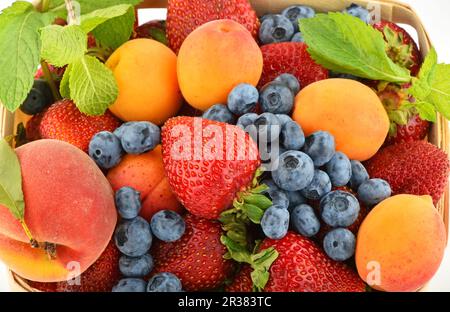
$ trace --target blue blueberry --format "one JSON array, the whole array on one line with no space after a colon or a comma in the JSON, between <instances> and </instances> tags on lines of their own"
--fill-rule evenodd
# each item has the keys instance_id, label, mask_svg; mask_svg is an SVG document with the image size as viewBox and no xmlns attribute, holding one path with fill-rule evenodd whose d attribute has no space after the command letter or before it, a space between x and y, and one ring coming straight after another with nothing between
<instances>
[{"instance_id":1,"label":"blue blueberry","mask_svg":"<svg viewBox=\"0 0 450 312\"><path fill-rule=\"evenodd\" d=\"M305 143L303 147L303 151L312 158L313 162L316 167L320 167L324 165L329 162L335 153L335 141L333 136L329 132L323 131L317 131L306 138Z\"/></svg>"},{"instance_id":2,"label":"blue blueberry","mask_svg":"<svg viewBox=\"0 0 450 312\"><path fill-rule=\"evenodd\" d=\"M104 169L110 169L119 164L122 158L123 152L120 140L112 133L107 131L103 131L94 135L89 144L88 151L90 156L96 163L100 167Z\"/></svg>"},{"instance_id":3,"label":"blue blueberry","mask_svg":"<svg viewBox=\"0 0 450 312\"><path fill-rule=\"evenodd\" d=\"M305 42L303 35L301 32L296 32L298 33L295 33L291 40L291 42L297 42L301 43Z\"/></svg>"},{"instance_id":4,"label":"blue blueberry","mask_svg":"<svg viewBox=\"0 0 450 312\"><path fill-rule=\"evenodd\" d=\"M306 18L311 18L315 16L315 11L313 8L306 6L301 6L295 5L297 6L291 6L282 11L282 15L288 18L291 22L294 28L294 31L297 32L299 31L299 19Z\"/></svg>"},{"instance_id":5,"label":"blue blueberry","mask_svg":"<svg viewBox=\"0 0 450 312\"><path fill-rule=\"evenodd\" d=\"M352 173L351 163L348 157L344 153L340 152L336 152L332 158L326 165L326 171L330 178L332 184L337 187L344 186L348 184L350 180Z\"/></svg>"},{"instance_id":6,"label":"blue blueberry","mask_svg":"<svg viewBox=\"0 0 450 312\"><path fill-rule=\"evenodd\" d=\"M292 110L294 103L294 94L289 87L285 84L278 82L272 82L265 85L261 90L260 97L259 101L263 112L267 112L275 114L289 114Z\"/></svg>"},{"instance_id":7,"label":"blue blueberry","mask_svg":"<svg viewBox=\"0 0 450 312\"><path fill-rule=\"evenodd\" d=\"M320 222L311 206L304 204L302 204L295 207L291 213L291 222L295 230L300 234L306 237L311 237L315 235L319 232L320 228Z\"/></svg>"},{"instance_id":8,"label":"blue blueberry","mask_svg":"<svg viewBox=\"0 0 450 312\"><path fill-rule=\"evenodd\" d=\"M288 151L282 154L281 154L278 160L277 167L272 173L273 181L282 189L288 191L299 191L305 188L312 182L314 175L314 165L312 159L304 153L297 151Z\"/></svg>"},{"instance_id":9,"label":"blue blueberry","mask_svg":"<svg viewBox=\"0 0 450 312\"><path fill-rule=\"evenodd\" d=\"M273 82L281 83L285 85L291 90L295 97L300 90L300 84L298 80L294 75L287 73L284 74L282 74L273 80L275 81Z\"/></svg>"},{"instance_id":10,"label":"blue blueberry","mask_svg":"<svg viewBox=\"0 0 450 312\"><path fill-rule=\"evenodd\" d=\"M143 121L141 122L133 122L125 123L114 132L119 138L121 140L122 146L125 151L130 154L141 154L154 149L160 142L160 128L152 123Z\"/></svg>"},{"instance_id":11,"label":"blue blueberry","mask_svg":"<svg viewBox=\"0 0 450 312\"><path fill-rule=\"evenodd\" d=\"M24 113L30 115L34 115L40 113L47 107L51 105L55 100L49 85L44 79L35 79L32 88L20 108Z\"/></svg>"},{"instance_id":12,"label":"blue blueberry","mask_svg":"<svg viewBox=\"0 0 450 312\"><path fill-rule=\"evenodd\" d=\"M300 191L293 191L291 192L285 192L287 196L289 203L289 208L288 206L289 211L292 211L296 206L307 203L307 199L302 195Z\"/></svg>"},{"instance_id":13,"label":"blue blueberry","mask_svg":"<svg viewBox=\"0 0 450 312\"><path fill-rule=\"evenodd\" d=\"M275 239L281 239L287 234L289 226L290 215L288 210L276 206L272 206L266 210L261 220L261 226L264 233L268 238Z\"/></svg>"},{"instance_id":14,"label":"blue blueberry","mask_svg":"<svg viewBox=\"0 0 450 312\"><path fill-rule=\"evenodd\" d=\"M119 260L119 269L122 275L128 277L135 277L135 278L147 276L153 269L154 263L152 256L148 254L146 254L140 257L129 257L123 254Z\"/></svg>"},{"instance_id":15,"label":"blue blueberry","mask_svg":"<svg viewBox=\"0 0 450 312\"><path fill-rule=\"evenodd\" d=\"M289 207L290 203L287 193L279 188L274 182L275 181L268 179L266 179L261 182L261 184L264 184L270 188L268 190L263 193L268 194L271 199L274 206L286 208L286 209Z\"/></svg>"},{"instance_id":16,"label":"blue blueberry","mask_svg":"<svg viewBox=\"0 0 450 312\"><path fill-rule=\"evenodd\" d=\"M358 198L367 206L371 207L376 205L385 199L391 196L392 191L389 183L382 179L371 179L364 182L359 186L358 191Z\"/></svg>"},{"instance_id":17,"label":"blue blueberry","mask_svg":"<svg viewBox=\"0 0 450 312\"><path fill-rule=\"evenodd\" d=\"M350 193L338 190L330 192L321 199L320 204L321 216L324 222L332 227L347 227L351 225L355 222L358 217L360 209L359 203L356 197Z\"/></svg>"},{"instance_id":18,"label":"blue blueberry","mask_svg":"<svg viewBox=\"0 0 450 312\"><path fill-rule=\"evenodd\" d=\"M236 115L240 116L250 112L254 111L258 102L259 97L259 93L257 89L252 85L245 83L243 83L238 85L229 93L228 98L228 102L227 100L229 110Z\"/></svg>"},{"instance_id":19,"label":"blue blueberry","mask_svg":"<svg viewBox=\"0 0 450 312\"><path fill-rule=\"evenodd\" d=\"M298 123L294 121L289 121L281 128L280 138L280 142L283 147L288 150L300 150L303 146L305 142L305 137L304 133L302 129Z\"/></svg>"},{"instance_id":20,"label":"blue blueberry","mask_svg":"<svg viewBox=\"0 0 450 312\"><path fill-rule=\"evenodd\" d=\"M247 127L253 125L255 121L258 117L258 114L254 113L248 113L239 117L236 125L241 128L245 130Z\"/></svg>"},{"instance_id":21,"label":"blue blueberry","mask_svg":"<svg viewBox=\"0 0 450 312\"><path fill-rule=\"evenodd\" d=\"M182 286L181 282L177 276L171 273L164 272L156 274L149 280L147 288L147 292L182 292Z\"/></svg>"},{"instance_id":22,"label":"blue blueberry","mask_svg":"<svg viewBox=\"0 0 450 312\"><path fill-rule=\"evenodd\" d=\"M147 284L143 279L137 278L126 278L122 279L113 287L112 292L146 292Z\"/></svg>"},{"instance_id":23,"label":"blue blueberry","mask_svg":"<svg viewBox=\"0 0 450 312\"><path fill-rule=\"evenodd\" d=\"M141 209L141 204L140 193L136 190L130 187L123 187L115 193L115 199L116 207L121 217L125 219L133 219L138 216Z\"/></svg>"},{"instance_id":24,"label":"blue blueberry","mask_svg":"<svg viewBox=\"0 0 450 312\"><path fill-rule=\"evenodd\" d=\"M354 255L355 251L356 241L355 237L353 233L347 229L343 228L338 228L332 230L325 235L323 242L323 247L326 254L332 259L336 261L345 261L349 259Z\"/></svg>"},{"instance_id":25,"label":"blue blueberry","mask_svg":"<svg viewBox=\"0 0 450 312\"><path fill-rule=\"evenodd\" d=\"M230 111L226 105L220 104L216 104L211 107L206 111L203 113L202 118L214 121L222 122L230 124L234 124L235 118L231 111Z\"/></svg>"},{"instance_id":26,"label":"blue blueberry","mask_svg":"<svg viewBox=\"0 0 450 312\"><path fill-rule=\"evenodd\" d=\"M284 16L280 15L271 15L264 19L264 20L261 24L259 32L259 37L262 44L267 44L281 42L285 42L290 41L295 31L293 26L289 19Z\"/></svg>"},{"instance_id":27,"label":"blue blueberry","mask_svg":"<svg viewBox=\"0 0 450 312\"><path fill-rule=\"evenodd\" d=\"M179 240L185 232L186 226L183 218L176 212L169 210L163 210L156 213L152 218L150 224L152 232L157 238L165 242L173 242Z\"/></svg>"},{"instance_id":28,"label":"blue blueberry","mask_svg":"<svg viewBox=\"0 0 450 312\"><path fill-rule=\"evenodd\" d=\"M275 116L277 117L280 123L280 126L283 127L287 123L291 121L293 121L291 117L289 115L285 114L276 114Z\"/></svg>"},{"instance_id":29,"label":"blue blueberry","mask_svg":"<svg viewBox=\"0 0 450 312\"><path fill-rule=\"evenodd\" d=\"M358 18L367 23L369 23L371 19L371 18L370 14L368 10L358 5L353 3L342 12L347 13Z\"/></svg>"},{"instance_id":30,"label":"blue blueberry","mask_svg":"<svg viewBox=\"0 0 450 312\"><path fill-rule=\"evenodd\" d=\"M137 257L142 256L148 252L152 244L152 236L149 223L144 219L140 217L136 217L135 219L129 220L122 220L116 228L114 237L116 245L120 252L128 256L133 257Z\"/></svg>"},{"instance_id":31,"label":"blue blueberry","mask_svg":"<svg viewBox=\"0 0 450 312\"><path fill-rule=\"evenodd\" d=\"M350 187L355 191L357 191L360 185L364 182L368 180L369 180L369 175L367 171L361 162L356 160L352 160L350 161L351 165L351 169L352 171L350 181Z\"/></svg>"},{"instance_id":32,"label":"blue blueberry","mask_svg":"<svg viewBox=\"0 0 450 312\"><path fill-rule=\"evenodd\" d=\"M306 198L312 200L318 200L331 191L332 187L330 179L328 175L324 171L316 169L314 175L312 182L305 188L301 190L301 194Z\"/></svg>"},{"instance_id":33,"label":"blue blueberry","mask_svg":"<svg viewBox=\"0 0 450 312\"><path fill-rule=\"evenodd\" d=\"M279 135L281 131L280 123L278 119L274 114L270 113L264 113L259 115L254 122L258 134L258 138L260 142L266 143L274 141L279 138Z\"/></svg>"}]
</instances>

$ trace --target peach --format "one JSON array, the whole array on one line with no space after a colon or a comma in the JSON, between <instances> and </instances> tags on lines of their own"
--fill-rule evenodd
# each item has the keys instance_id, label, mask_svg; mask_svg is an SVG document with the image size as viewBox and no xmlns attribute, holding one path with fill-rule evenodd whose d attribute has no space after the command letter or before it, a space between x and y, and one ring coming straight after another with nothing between
<instances>
[{"instance_id":1,"label":"peach","mask_svg":"<svg viewBox=\"0 0 450 312\"><path fill-rule=\"evenodd\" d=\"M119 94L114 104L110 107L110 111L119 118L124 121L148 121L161 125L169 118L175 115L180 108L182 103L182 99L178 83L176 69L177 58L174 52L161 43L150 39L136 39L127 42L120 47L111 55L106 64L113 72L117 82L119 90Z\"/></svg>"},{"instance_id":2,"label":"peach","mask_svg":"<svg viewBox=\"0 0 450 312\"><path fill-rule=\"evenodd\" d=\"M363 161L372 157L382 145L388 133L390 124L389 118L378 96L368 87L357 81L346 79L327 79L312 84L304 88L296 97L293 115L293 119L299 123L307 136L318 130L327 131L334 135L336 142L336 149L344 153L351 159Z\"/></svg>"},{"instance_id":3,"label":"peach","mask_svg":"<svg viewBox=\"0 0 450 312\"><path fill-rule=\"evenodd\" d=\"M377 290L400 292L398 291L416 291L422 287L431 279L438 269L443 257L446 244L446 231L442 218L434 207L430 196L398 195L387 199L380 203L371 211L363 222L358 233L355 260L360 277Z\"/></svg>"},{"instance_id":4,"label":"peach","mask_svg":"<svg viewBox=\"0 0 450 312\"><path fill-rule=\"evenodd\" d=\"M213 105L219 103L226 103L228 94L238 83L248 83L256 86L262 74L263 62L262 52L249 31L243 25L231 20L215 20L207 23L197 28L186 38L181 47L178 56L177 68L179 84L183 95L186 101L195 108L204 111Z\"/></svg>"},{"instance_id":5,"label":"peach","mask_svg":"<svg viewBox=\"0 0 450 312\"><path fill-rule=\"evenodd\" d=\"M117 220L113 192L106 178L87 154L70 144L55 140L38 140L20 147L16 149L22 172L22 186L25 204L25 222L30 230L33 238L44 245L48 243L56 249L53 255L43 248L32 248L23 228L6 207L0 205L0 259L16 273L26 279L39 282L57 282L67 280L68 276L79 275L88 269L100 256L107 246L112 236Z\"/></svg>"},{"instance_id":6,"label":"peach","mask_svg":"<svg viewBox=\"0 0 450 312\"><path fill-rule=\"evenodd\" d=\"M109 171L107 177L113 188L116 191L122 187L127 186L132 187L141 193L142 207L140 215L150 222L152 216L157 212L161 210L172 210L178 212L182 212L183 208L171 190L165 174L162 158L161 146L159 145L152 151L139 155L125 155L119 165Z\"/></svg>"}]
</instances>

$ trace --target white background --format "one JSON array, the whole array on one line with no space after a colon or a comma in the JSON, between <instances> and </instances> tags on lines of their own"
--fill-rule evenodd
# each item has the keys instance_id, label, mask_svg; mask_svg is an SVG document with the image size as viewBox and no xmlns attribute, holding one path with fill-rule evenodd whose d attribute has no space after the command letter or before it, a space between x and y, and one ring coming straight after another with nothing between
<instances>
[{"instance_id":1,"label":"white background","mask_svg":"<svg viewBox=\"0 0 450 312\"><path fill-rule=\"evenodd\" d=\"M450 0L404 0L403 2L410 4L417 11L429 34L438 53L441 62L450 63L450 42L448 33L450 30ZM439 271L427 287L428 290L435 291L450 291L450 248L448 248L446 256L442 265ZM0 291L9 291L6 274L6 267L0 263ZM140 13L140 21L145 21L155 18L155 13L158 19L164 16L164 12L159 11L153 12L146 10ZM0 0L0 11L15 1L11 0Z\"/></svg>"}]
</instances>

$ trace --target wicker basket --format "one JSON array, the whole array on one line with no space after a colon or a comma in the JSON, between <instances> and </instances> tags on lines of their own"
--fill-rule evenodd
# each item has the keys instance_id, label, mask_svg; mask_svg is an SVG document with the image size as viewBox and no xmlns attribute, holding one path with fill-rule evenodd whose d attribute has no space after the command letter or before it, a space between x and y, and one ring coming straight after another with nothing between
<instances>
[{"instance_id":1,"label":"wicker basket","mask_svg":"<svg viewBox=\"0 0 450 312\"><path fill-rule=\"evenodd\" d=\"M407 24L415 28L418 34L420 50L423 56L427 54L431 46L431 41L418 16L410 6L394 0L287 0L249 0L259 15L266 13L278 12L290 5L297 4L309 5L319 11L340 11L352 3L356 3L365 6L369 3L379 5L381 9L381 15L383 19L399 23ZM431 128L428 137L429 141L443 150L448 153L449 151L449 136L448 123L442 116L438 116L437 122ZM0 136L4 136L13 134L17 124L29 118L22 113L11 114L2 107L0 107ZM27 285L26 281L11 272L10 273L9 281L13 291L38 291ZM442 216L448 230L449 226L449 193L447 189L443 197L436 207ZM167 5L167 0L144 0L139 7L140 9L153 8L165 8Z\"/></svg>"}]
</instances>

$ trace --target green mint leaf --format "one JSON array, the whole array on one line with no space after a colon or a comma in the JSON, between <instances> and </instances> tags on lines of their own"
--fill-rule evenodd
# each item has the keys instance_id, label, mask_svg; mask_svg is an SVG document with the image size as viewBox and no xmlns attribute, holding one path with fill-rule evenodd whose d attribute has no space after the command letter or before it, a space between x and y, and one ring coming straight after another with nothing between
<instances>
[{"instance_id":1,"label":"green mint leaf","mask_svg":"<svg viewBox=\"0 0 450 312\"><path fill-rule=\"evenodd\" d=\"M417 101L414 105L421 119L431 122L436 122L436 110L433 104L423 101Z\"/></svg>"},{"instance_id":2,"label":"green mint leaf","mask_svg":"<svg viewBox=\"0 0 450 312\"><path fill-rule=\"evenodd\" d=\"M385 42L381 33L359 19L348 14L336 13L330 13L328 14L319 14L312 18L304 19L300 19L300 26L312 58L318 63L331 70L373 80L380 80L392 82L409 82L411 79L409 71L394 63L388 56L385 49Z\"/></svg>"},{"instance_id":3,"label":"green mint leaf","mask_svg":"<svg viewBox=\"0 0 450 312\"><path fill-rule=\"evenodd\" d=\"M438 112L442 114L446 119L450 120L450 65L446 64L437 64L434 75L431 82L430 89L430 93L427 98L428 102L432 103Z\"/></svg>"},{"instance_id":4,"label":"green mint leaf","mask_svg":"<svg viewBox=\"0 0 450 312\"><path fill-rule=\"evenodd\" d=\"M33 6L30 2L24 1L16 1L9 7L5 8L2 12L2 14L9 15L13 15L20 14L33 10Z\"/></svg>"},{"instance_id":5,"label":"green mint leaf","mask_svg":"<svg viewBox=\"0 0 450 312\"><path fill-rule=\"evenodd\" d=\"M8 208L15 218L19 220L23 220L25 207L22 186L21 167L17 156L15 152L3 138L0 142L0 204L5 207Z\"/></svg>"},{"instance_id":6,"label":"green mint leaf","mask_svg":"<svg viewBox=\"0 0 450 312\"><path fill-rule=\"evenodd\" d=\"M409 94L413 96L417 99L421 99L423 100L427 98L431 91L431 86L433 82L437 64L437 53L433 47L429 52L422 65L419 73L418 78L413 78L412 82L412 86L408 90Z\"/></svg>"},{"instance_id":7,"label":"green mint leaf","mask_svg":"<svg viewBox=\"0 0 450 312\"><path fill-rule=\"evenodd\" d=\"M66 68L66 69L60 83L60 93L63 98L67 98L69 99L71 98L70 93L70 74L72 69L72 65L70 63Z\"/></svg>"},{"instance_id":8,"label":"green mint leaf","mask_svg":"<svg viewBox=\"0 0 450 312\"><path fill-rule=\"evenodd\" d=\"M125 15L129 11L132 6L128 4L122 4L106 8L93 11L87 14L81 16L81 27L84 32L88 33L95 29L98 26L111 19Z\"/></svg>"},{"instance_id":9,"label":"green mint leaf","mask_svg":"<svg viewBox=\"0 0 450 312\"><path fill-rule=\"evenodd\" d=\"M86 14L96 10L102 9L117 5L124 4L128 4L134 6L142 2L142 0L76 0L80 5L80 14ZM57 13L61 17L67 17L67 12L65 6L64 0L49 0L49 11Z\"/></svg>"},{"instance_id":10,"label":"green mint leaf","mask_svg":"<svg viewBox=\"0 0 450 312\"><path fill-rule=\"evenodd\" d=\"M63 26L55 25L51 25L41 29L41 39L42 43L41 52L41 57L51 64L58 67L62 67L70 63L72 63L78 60L84 56L87 50L87 36L83 31L80 26L76 25Z\"/></svg>"},{"instance_id":11,"label":"green mint leaf","mask_svg":"<svg viewBox=\"0 0 450 312\"><path fill-rule=\"evenodd\" d=\"M76 104L80 111L88 115L102 115L106 110L116 99L118 95L118 86L111 70L108 68L96 58L91 56L86 56L71 64L70 77L69 76L70 94L71 98Z\"/></svg>"}]
</instances>

